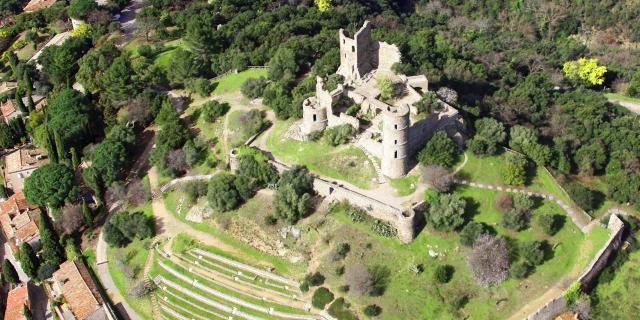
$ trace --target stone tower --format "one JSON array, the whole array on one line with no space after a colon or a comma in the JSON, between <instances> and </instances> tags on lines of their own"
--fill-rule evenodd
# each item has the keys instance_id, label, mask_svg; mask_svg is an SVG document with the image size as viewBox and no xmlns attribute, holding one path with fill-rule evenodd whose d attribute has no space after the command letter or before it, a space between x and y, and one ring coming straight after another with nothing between
<instances>
[{"instance_id":1,"label":"stone tower","mask_svg":"<svg viewBox=\"0 0 640 320\"><path fill-rule=\"evenodd\" d=\"M382 173L391 178L397 178L402 177L407 173L409 152L408 147L408 139L410 123L410 110L406 104L401 106L387 106L387 109L383 111L383 128L382 145L383 149L382 156Z\"/></svg>"},{"instance_id":2,"label":"stone tower","mask_svg":"<svg viewBox=\"0 0 640 320\"><path fill-rule=\"evenodd\" d=\"M354 80L359 80L367 73L375 68L375 55L371 55L371 51L375 49L372 43L371 32L371 26L369 21L365 21L364 25L356 32L353 39L346 36L343 29L339 29L340 57L340 67L337 72L347 79Z\"/></svg>"}]
</instances>

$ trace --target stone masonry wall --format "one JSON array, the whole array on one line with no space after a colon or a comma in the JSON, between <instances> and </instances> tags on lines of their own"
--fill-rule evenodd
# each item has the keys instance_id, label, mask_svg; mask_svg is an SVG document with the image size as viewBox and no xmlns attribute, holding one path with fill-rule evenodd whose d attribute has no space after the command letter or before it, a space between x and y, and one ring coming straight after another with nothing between
<instances>
[{"instance_id":1,"label":"stone masonry wall","mask_svg":"<svg viewBox=\"0 0 640 320\"><path fill-rule=\"evenodd\" d=\"M610 236L607 242L594 258L590 264L578 279L581 285L583 291L590 289L594 281L606 266L610 258L618 249L622 241L622 236L624 232L624 222L614 212L610 217L608 225ZM563 296L564 295L560 295L547 303L541 308L527 317L527 320L550 320L560 313L567 309L567 304Z\"/></svg>"}]
</instances>

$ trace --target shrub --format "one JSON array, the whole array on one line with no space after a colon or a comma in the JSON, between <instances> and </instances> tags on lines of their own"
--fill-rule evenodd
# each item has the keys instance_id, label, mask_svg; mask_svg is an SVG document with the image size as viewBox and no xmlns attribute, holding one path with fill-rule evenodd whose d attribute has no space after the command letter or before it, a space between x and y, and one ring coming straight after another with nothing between
<instances>
[{"instance_id":1,"label":"shrub","mask_svg":"<svg viewBox=\"0 0 640 320\"><path fill-rule=\"evenodd\" d=\"M356 130L352 126L348 124L337 126L326 129L324 133L324 136L327 143L332 146L336 146L347 143L354 135Z\"/></svg>"},{"instance_id":2,"label":"shrub","mask_svg":"<svg viewBox=\"0 0 640 320\"><path fill-rule=\"evenodd\" d=\"M154 47L150 45L148 45L144 44L146 45L141 45L138 49L138 53L139 55L147 58L151 58L154 54L155 56L155 51L156 51Z\"/></svg>"},{"instance_id":3,"label":"shrub","mask_svg":"<svg viewBox=\"0 0 640 320\"><path fill-rule=\"evenodd\" d=\"M489 234L489 230L487 226L481 222L471 221L465 225L460 234L460 243L465 246L471 247L479 237L484 234Z\"/></svg>"},{"instance_id":4,"label":"shrub","mask_svg":"<svg viewBox=\"0 0 640 320\"><path fill-rule=\"evenodd\" d=\"M581 184L576 182L572 182L566 186L566 190L574 201L576 202L576 204L586 211L591 211L595 209L597 205L596 194L595 192Z\"/></svg>"},{"instance_id":5,"label":"shrub","mask_svg":"<svg viewBox=\"0 0 640 320\"><path fill-rule=\"evenodd\" d=\"M513 206L516 210L524 212L528 212L529 211L533 208L534 204L534 202L532 198L525 194L519 193L517 193L513 195Z\"/></svg>"},{"instance_id":6,"label":"shrub","mask_svg":"<svg viewBox=\"0 0 640 320\"><path fill-rule=\"evenodd\" d=\"M539 216L538 220L538 224L546 234L552 236L560 230L561 226L561 217L557 215L549 214L544 214Z\"/></svg>"},{"instance_id":7,"label":"shrub","mask_svg":"<svg viewBox=\"0 0 640 320\"><path fill-rule=\"evenodd\" d=\"M382 308L374 304L370 305L369 305L364 308L363 313L368 317L375 317L381 314L382 310Z\"/></svg>"},{"instance_id":8,"label":"shrub","mask_svg":"<svg viewBox=\"0 0 640 320\"><path fill-rule=\"evenodd\" d=\"M544 243L540 241L531 241L524 244L520 247L519 253L522 258L529 263L534 266L539 265L543 263L545 254L544 251Z\"/></svg>"},{"instance_id":9,"label":"shrub","mask_svg":"<svg viewBox=\"0 0 640 320\"><path fill-rule=\"evenodd\" d=\"M459 151L454 141L443 131L439 131L434 134L426 145L419 153L417 157L418 161L423 165L438 165L446 167L452 166L455 162Z\"/></svg>"},{"instance_id":10,"label":"shrub","mask_svg":"<svg viewBox=\"0 0 640 320\"><path fill-rule=\"evenodd\" d=\"M527 160L522 156L517 154L511 153L507 153L506 160L506 165L502 171L502 177L505 183L512 185L524 185L526 181L526 172Z\"/></svg>"},{"instance_id":11,"label":"shrub","mask_svg":"<svg viewBox=\"0 0 640 320\"><path fill-rule=\"evenodd\" d=\"M336 254L337 257L342 258L346 257L346 256L350 250L350 247L348 243L340 243L336 246L335 250Z\"/></svg>"},{"instance_id":12,"label":"shrub","mask_svg":"<svg viewBox=\"0 0 640 320\"><path fill-rule=\"evenodd\" d=\"M501 193L496 197L495 202L495 207L503 213L505 213L513 209L514 208L513 199L510 194L505 193Z\"/></svg>"},{"instance_id":13,"label":"shrub","mask_svg":"<svg viewBox=\"0 0 640 320\"><path fill-rule=\"evenodd\" d=\"M397 230L389 223L388 222L377 219L376 219L372 222L371 226L371 230L380 236L394 238L397 234Z\"/></svg>"},{"instance_id":14,"label":"shrub","mask_svg":"<svg viewBox=\"0 0 640 320\"><path fill-rule=\"evenodd\" d=\"M310 141L317 141L321 139L323 135L323 131L317 130L315 131L313 131L307 135L307 139Z\"/></svg>"},{"instance_id":15,"label":"shrub","mask_svg":"<svg viewBox=\"0 0 640 320\"><path fill-rule=\"evenodd\" d=\"M264 217L264 223L267 225L273 226L274 225L277 223L277 218L274 216L270 214L269 214Z\"/></svg>"},{"instance_id":16,"label":"shrub","mask_svg":"<svg viewBox=\"0 0 640 320\"><path fill-rule=\"evenodd\" d=\"M563 296L568 305L570 306L572 305L579 299L582 292L581 284L579 281L575 281L577 282L572 283L569 287L563 294Z\"/></svg>"},{"instance_id":17,"label":"shrub","mask_svg":"<svg viewBox=\"0 0 640 320\"><path fill-rule=\"evenodd\" d=\"M306 276L304 281L308 283L311 286L318 286L323 284L325 280L325 278L321 273L317 272L316 272L312 274L309 274Z\"/></svg>"},{"instance_id":18,"label":"shrub","mask_svg":"<svg viewBox=\"0 0 640 320\"><path fill-rule=\"evenodd\" d=\"M507 244L503 238L498 238L488 235L483 235L475 241L472 251L468 257L468 262L475 279L483 286L487 287L504 281L507 277L509 264Z\"/></svg>"},{"instance_id":19,"label":"shrub","mask_svg":"<svg viewBox=\"0 0 640 320\"><path fill-rule=\"evenodd\" d=\"M343 275L345 271L345 267L344 266L340 266L336 268L335 273L336 275L341 276Z\"/></svg>"},{"instance_id":20,"label":"shrub","mask_svg":"<svg viewBox=\"0 0 640 320\"><path fill-rule=\"evenodd\" d=\"M434 278L437 282L442 283L448 283L451 279L455 270L453 266L447 265L439 265L435 268L434 273Z\"/></svg>"},{"instance_id":21,"label":"shrub","mask_svg":"<svg viewBox=\"0 0 640 320\"><path fill-rule=\"evenodd\" d=\"M343 285L338 288L338 289L340 292L345 293L349 292L350 288L349 285Z\"/></svg>"},{"instance_id":22,"label":"shrub","mask_svg":"<svg viewBox=\"0 0 640 320\"><path fill-rule=\"evenodd\" d=\"M356 116L360 110L361 109L360 105L356 104L352 104L350 107L349 106L345 112L345 113L350 116Z\"/></svg>"},{"instance_id":23,"label":"shrub","mask_svg":"<svg viewBox=\"0 0 640 320\"><path fill-rule=\"evenodd\" d=\"M117 247L123 247L125 246L135 239L144 239L153 236L155 229L153 218L146 216L141 212L131 212L123 211L113 215L106 224L103 231L105 240L109 245Z\"/></svg>"},{"instance_id":24,"label":"shrub","mask_svg":"<svg viewBox=\"0 0 640 320\"><path fill-rule=\"evenodd\" d=\"M427 184L435 189L440 192L449 192L453 186L454 180L453 175L445 168L441 166L435 165L429 165L423 169L422 174L423 179Z\"/></svg>"},{"instance_id":25,"label":"shrub","mask_svg":"<svg viewBox=\"0 0 640 320\"><path fill-rule=\"evenodd\" d=\"M267 80L264 76L259 78L251 78L244 82L241 87L241 92L244 96L248 98L253 99L257 98L263 95L265 88L267 84Z\"/></svg>"},{"instance_id":26,"label":"shrub","mask_svg":"<svg viewBox=\"0 0 640 320\"><path fill-rule=\"evenodd\" d=\"M211 123L215 121L226 114L230 108L229 104L225 102L219 102L216 100L212 100L203 104L201 108L202 115L205 121Z\"/></svg>"},{"instance_id":27,"label":"shrub","mask_svg":"<svg viewBox=\"0 0 640 320\"><path fill-rule=\"evenodd\" d=\"M322 310L324 309L326 305L332 301L333 301L334 297L333 293L332 293L327 289L323 287L317 289L314 293L312 297L312 305L316 308Z\"/></svg>"},{"instance_id":28,"label":"shrub","mask_svg":"<svg viewBox=\"0 0 640 320\"><path fill-rule=\"evenodd\" d=\"M523 279L527 277L530 273L533 268L533 266L527 261L520 261L512 266L510 270L510 274L514 277L518 279Z\"/></svg>"},{"instance_id":29,"label":"shrub","mask_svg":"<svg viewBox=\"0 0 640 320\"><path fill-rule=\"evenodd\" d=\"M212 177L209 182L207 195L210 206L216 211L223 212L235 209L240 203L240 196L234 185L235 176L228 173L219 173Z\"/></svg>"}]
</instances>

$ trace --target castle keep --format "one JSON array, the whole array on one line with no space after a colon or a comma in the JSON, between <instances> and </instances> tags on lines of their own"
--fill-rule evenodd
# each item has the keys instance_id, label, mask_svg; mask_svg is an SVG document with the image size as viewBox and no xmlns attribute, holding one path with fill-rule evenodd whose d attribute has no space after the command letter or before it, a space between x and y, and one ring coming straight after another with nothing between
<instances>
[{"instance_id":1,"label":"castle keep","mask_svg":"<svg viewBox=\"0 0 640 320\"><path fill-rule=\"evenodd\" d=\"M428 80L424 75L406 76L392 72L392 66L401 61L401 54L396 46L383 42L373 41L371 35L371 25L367 20L352 38L347 37L343 29L339 30L340 52L340 64L337 73L345 79L337 88L331 91L326 90L323 79L318 76L316 86L316 95L303 101L303 120L300 132L304 135L330 127L347 124L353 126L358 132L356 144L371 154L381 159L381 170L384 175L391 178L397 178L406 175L410 168L409 160L428 140L438 129L446 130L448 134L461 143L463 138L459 133L463 128L462 119L455 108L442 101L440 110L427 115L419 114L414 106L428 89ZM393 89L393 99L382 100L378 82L382 79L391 80ZM359 105L359 110L356 116L345 113L349 105Z\"/></svg>"}]
</instances>

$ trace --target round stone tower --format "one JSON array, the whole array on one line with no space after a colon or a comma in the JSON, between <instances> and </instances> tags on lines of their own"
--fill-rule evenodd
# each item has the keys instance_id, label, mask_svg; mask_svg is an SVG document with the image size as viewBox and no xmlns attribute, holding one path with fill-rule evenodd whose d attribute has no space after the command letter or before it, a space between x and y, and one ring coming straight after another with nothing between
<instances>
[{"instance_id":1,"label":"round stone tower","mask_svg":"<svg viewBox=\"0 0 640 320\"><path fill-rule=\"evenodd\" d=\"M240 164L239 157L238 159L237 148L236 150L235 148L231 150L229 154L229 165L231 172L235 173L239 170Z\"/></svg>"},{"instance_id":2,"label":"round stone tower","mask_svg":"<svg viewBox=\"0 0 640 320\"><path fill-rule=\"evenodd\" d=\"M316 97L311 97L303 100L303 121L302 130L304 134L308 134L315 131L320 131L325 129L327 125L327 112L326 108L320 106L318 102Z\"/></svg>"},{"instance_id":3,"label":"round stone tower","mask_svg":"<svg viewBox=\"0 0 640 320\"><path fill-rule=\"evenodd\" d=\"M408 166L408 138L410 122L409 111L409 107L405 105L401 106L387 106L387 109L383 111L383 131L382 142L383 146L382 167L383 174L391 178L397 178L402 177L406 174Z\"/></svg>"}]
</instances>

